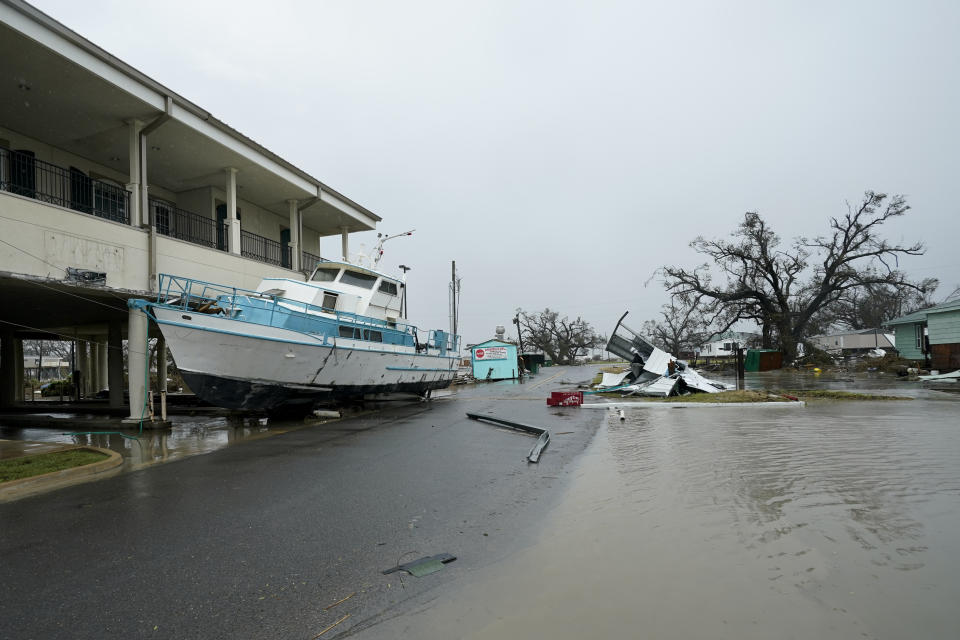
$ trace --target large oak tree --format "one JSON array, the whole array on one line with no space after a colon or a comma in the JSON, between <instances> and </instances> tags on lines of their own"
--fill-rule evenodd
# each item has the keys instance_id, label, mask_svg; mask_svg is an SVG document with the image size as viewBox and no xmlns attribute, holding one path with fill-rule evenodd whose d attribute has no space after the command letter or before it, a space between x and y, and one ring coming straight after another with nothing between
<instances>
[{"instance_id":1,"label":"large oak tree","mask_svg":"<svg viewBox=\"0 0 960 640\"><path fill-rule=\"evenodd\" d=\"M587 354L589 349L603 345L605 341L590 325L579 317L572 320L548 308L541 312L528 313L518 309L517 320L519 326L521 339L525 348L533 347L542 351L556 364L573 364L576 358Z\"/></svg>"},{"instance_id":2,"label":"large oak tree","mask_svg":"<svg viewBox=\"0 0 960 640\"><path fill-rule=\"evenodd\" d=\"M812 239L797 238L787 247L781 247L780 239L758 212L748 212L729 240L708 240L698 236L690 246L709 260L697 268L667 267L663 270L667 290L676 295L701 295L726 319L727 328L742 319L755 319L761 324L766 339L775 338L788 362L796 358L797 346L824 311L845 297L873 285L922 291L934 284L930 281L912 282L898 269L898 257L905 255L920 255L925 252L922 243L904 245L892 243L880 235L880 227L887 221L904 215L910 208L902 196L867 191L858 206L848 205L845 216L830 218L829 233Z\"/></svg>"}]
</instances>

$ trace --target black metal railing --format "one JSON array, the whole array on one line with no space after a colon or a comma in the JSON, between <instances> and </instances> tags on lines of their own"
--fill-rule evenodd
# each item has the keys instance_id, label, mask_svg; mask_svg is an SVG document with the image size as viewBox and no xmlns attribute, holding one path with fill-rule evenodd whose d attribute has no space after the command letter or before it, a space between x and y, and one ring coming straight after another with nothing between
<instances>
[{"instance_id":1,"label":"black metal railing","mask_svg":"<svg viewBox=\"0 0 960 640\"><path fill-rule=\"evenodd\" d=\"M301 251L301 271L307 274L311 274L318 263L322 261L321 257L305 251Z\"/></svg>"},{"instance_id":2,"label":"black metal railing","mask_svg":"<svg viewBox=\"0 0 960 640\"><path fill-rule=\"evenodd\" d=\"M175 204L158 198L149 198L151 221L159 234L212 248L217 246L218 238L216 223L212 218L202 216L196 213L178 208Z\"/></svg>"},{"instance_id":3,"label":"black metal railing","mask_svg":"<svg viewBox=\"0 0 960 640\"><path fill-rule=\"evenodd\" d=\"M290 247L283 245L279 242L252 233L241 229L241 255L263 262L289 268L291 264L291 258Z\"/></svg>"},{"instance_id":4,"label":"black metal railing","mask_svg":"<svg viewBox=\"0 0 960 640\"><path fill-rule=\"evenodd\" d=\"M122 187L89 177L84 172L72 167L68 170L53 164L35 158L31 151L14 151L0 148L0 190L75 210L113 221L129 224L130 192Z\"/></svg>"}]
</instances>

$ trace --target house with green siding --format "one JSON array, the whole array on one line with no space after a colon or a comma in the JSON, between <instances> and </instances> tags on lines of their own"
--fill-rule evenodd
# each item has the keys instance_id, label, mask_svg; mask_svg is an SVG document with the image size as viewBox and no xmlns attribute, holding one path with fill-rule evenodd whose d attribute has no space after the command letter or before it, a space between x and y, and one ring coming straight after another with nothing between
<instances>
[{"instance_id":1,"label":"house with green siding","mask_svg":"<svg viewBox=\"0 0 960 640\"><path fill-rule=\"evenodd\" d=\"M929 359L931 368L947 371L960 368L960 299L955 299L894 319L887 324L895 332L895 347L903 358L921 361Z\"/></svg>"}]
</instances>

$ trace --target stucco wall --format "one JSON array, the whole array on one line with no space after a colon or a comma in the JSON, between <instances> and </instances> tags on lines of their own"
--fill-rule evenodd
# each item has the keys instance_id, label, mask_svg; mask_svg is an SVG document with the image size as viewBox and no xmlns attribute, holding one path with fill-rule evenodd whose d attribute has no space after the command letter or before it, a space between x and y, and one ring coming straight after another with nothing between
<instances>
[{"instance_id":1,"label":"stucco wall","mask_svg":"<svg viewBox=\"0 0 960 640\"><path fill-rule=\"evenodd\" d=\"M140 291L149 290L148 233L144 230L0 191L0 237L16 238L16 247L0 243L0 270L59 280L64 278L66 267L106 272L108 287ZM221 251L158 235L157 240L157 273L166 273L255 290L262 277L303 277L292 271Z\"/></svg>"},{"instance_id":2,"label":"stucco wall","mask_svg":"<svg viewBox=\"0 0 960 640\"><path fill-rule=\"evenodd\" d=\"M148 240L146 232L121 223L114 222L0 191L0 237L16 239L16 248L0 243L0 270L60 280L64 278L67 267L107 272L107 287L140 290L146 289L148 274L147 256Z\"/></svg>"}]
</instances>

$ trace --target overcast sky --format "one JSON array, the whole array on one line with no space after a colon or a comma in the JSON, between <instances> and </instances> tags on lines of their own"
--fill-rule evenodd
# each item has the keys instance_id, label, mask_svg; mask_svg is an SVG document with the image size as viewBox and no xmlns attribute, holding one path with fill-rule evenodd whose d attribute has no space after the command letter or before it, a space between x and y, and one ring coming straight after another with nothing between
<instances>
[{"instance_id":1,"label":"overcast sky","mask_svg":"<svg viewBox=\"0 0 960 640\"><path fill-rule=\"evenodd\" d=\"M905 195L914 210L884 230L891 240L927 243L927 255L901 262L911 276L941 278L941 296L960 283L960 220L957 194L960 135L960 2L950 1L647 2L473 1L209 2L102 0L34 0L36 7L382 217L380 231L391 234L416 228L415 236L391 241L381 266L390 271L409 264L411 320L423 328L446 327L450 260L456 260L462 279L461 332L468 343L488 339L498 323L509 327L515 309L540 310L548 306L609 332L623 311L631 310L631 327L655 316L667 298L659 281L643 284L662 265L703 262L687 245L698 233L711 238L731 233L747 210L758 210L784 239L826 233L829 216L840 215L868 189ZM339 255L339 237L322 242L327 257ZM352 236L352 250L376 242L369 234Z\"/></svg>"}]
</instances>

